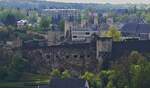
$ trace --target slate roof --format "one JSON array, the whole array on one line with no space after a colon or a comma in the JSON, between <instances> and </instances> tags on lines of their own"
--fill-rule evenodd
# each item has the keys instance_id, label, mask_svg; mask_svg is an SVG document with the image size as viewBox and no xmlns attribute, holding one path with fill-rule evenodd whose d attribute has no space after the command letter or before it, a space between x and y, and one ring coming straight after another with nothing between
<instances>
[{"instance_id":1,"label":"slate roof","mask_svg":"<svg viewBox=\"0 0 150 88\"><path fill-rule=\"evenodd\" d=\"M150 24L145 24L141 23L143 24L137 23L128 23L124 25L120 31L122 32L131 33L150 33Z\"/></svg>"},{"instance_id":2,"label":"slate roof","mask_svg":"<svg viewBox=\"0 0 150 88\"><path fill-rule=\"evenodd\" d=\"M38 88L49 88L49 86L47 85L42 85Z\"/></svg>"},{"instance_id":3,"label":"slate roof","mask_svg":"<svg viewBox=\"0 0 150 88\"><path fill-rule=\"evenodd\" d=\"M103 31L108 31L109 29L109 25L105 23L102 23L100 26L100 30Z\"/></svg>"},{"instance_id":4,"label":"slate roof","mask_svg":"<svg viewBox=\"0 0 150 88\"><path fill-rule=\"evenodd\" d=\"M86 27L74 27L73 26L72 31L99 31L98 28L98 26L93 24L94 25L89 25Z\"/></svg>"},{"instance_id":5,"label":"slate roof","mask_svg":"<svg viewBox=\"0 0 150 88\"><path fill-rule=\"evenodd\" d=\"M53 78L51 81L49 86L51 87L49 88L87 88L85 87L86 81L81 79L71 78L65 79Z\"/></svg>"}]
</instances>

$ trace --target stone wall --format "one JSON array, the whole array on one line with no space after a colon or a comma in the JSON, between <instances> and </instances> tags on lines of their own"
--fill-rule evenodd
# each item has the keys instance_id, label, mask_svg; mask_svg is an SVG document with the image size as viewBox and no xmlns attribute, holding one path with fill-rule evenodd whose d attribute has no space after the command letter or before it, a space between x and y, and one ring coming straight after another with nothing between
<instances>
[{"instance_id":1,"label":"stone wall","mask_svg":"<svg viewBox=\"0 0 150 88\"><path fill-rule=\"evenodd\" d=\"M29 67L31 72L45 73L49 73L49 70L50 72L52 68L57 68L61 70L62 71L65 69L67 69L74 73L79 73L83 72L88 71L96 72L100 70L101 66L107 68L109 65L109 61L115 59L117 60L119 58L127 52L129 54L133 51L137 51L141 53L146 53L150 52L150 46L149 48L150 42L150 41L137 41L139 40L133 41L129 41L113 42L111 38L97 38L96 42L77 44L67 44L51 46L31 47L24 47L22 51L24 57L29 59Z\"/></svg>"},{"instance_id":2,"label":"stone wall","mask_svg":"<svg viewBox=\"0 0 150 88\"><path fill-rule=\"evenodd\" d=\"M31 72L32 71L38 71L38 73L43 73L47 72L47 73L53 68L57 68L61 70L67 69L74 73L80 73L85 71L89 71L96 72L99 70L99 63L97 59L96 58L96 49L94 45L90 43L86 43L84 44L69 44L53 46L46 47L34 48L27 48L23 49L23 51L24 57L29 59L30 63Z\"/></svg>"}]
</instances>

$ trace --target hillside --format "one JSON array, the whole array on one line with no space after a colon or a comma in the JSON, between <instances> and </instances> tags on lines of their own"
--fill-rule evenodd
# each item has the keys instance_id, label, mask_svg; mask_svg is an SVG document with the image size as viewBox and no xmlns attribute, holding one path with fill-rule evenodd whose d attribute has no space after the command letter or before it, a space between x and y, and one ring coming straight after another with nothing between
<instances>
[{"instance_id":1,"label":"hillside","mask_svg":"<svg viewBox=\"0 0 150 88\"><path fill-rule=\"evenodd\" d=\"M54 8L66 8L64 9L68 8L83 9L91 8L93 9L97 9L95 10L100 9L108 9L123 8L128 8L134 6L129 4L127 5L123 4L122 6L122 4L118 5L108 4L110 3L104 4L96 4L92 3L94 4L80 3L68 3L54 2L48 1L32 0L1 0L0 3L0 7L10 8L14 7L12 8L26 8L24 9L34 8L38 9L51 8L51 9Z\"/></svg>"}]
</instances>

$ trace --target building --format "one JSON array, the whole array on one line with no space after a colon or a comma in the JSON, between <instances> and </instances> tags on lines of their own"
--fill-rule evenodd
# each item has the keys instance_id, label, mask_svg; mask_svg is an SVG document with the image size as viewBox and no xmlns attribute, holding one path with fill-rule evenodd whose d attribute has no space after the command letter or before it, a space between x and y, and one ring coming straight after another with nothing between
<instances>
[{"instance_id":1,"label":"building","mask_svg":"<svg viewBox=\"0 0 150 88\"><path fill-rule=\"evenodd\" d=\"M106 21L106 23L110 26L112 26L114 23L113 18L108 18Z\"/></svg>"},{"instance_id":2,"label":"building","mask_svg":"<svg viewBox=\"0 0 150 88\"><path fill-rule=\"evenodd\" d=\"M63 19L64 20L72 21L77 20L79 19L80 15L80 10L76 9L43 9L43 15L52 16L52 23L56 23Z\"/></svg>"},{"instance_id":3,"label":"building","mask_svg":"<svg viewBox=\"0 0 150 88\"><path fill-rule=\"evenodd\" d=\"M150 24L140 23L128 23L124 25L121 29L122 30L120 30L123 36L123 37L127 37L128 39L128 37L133 38L139 38L141 40L149 40L150 38Z\"/></svg>"},{"instance_id":4,"label":"building","mask_svg":"<svg viewBox=\"0 0 150 88\"><path fill-rule=\"evenodd\" d=\"M37 88L49 88L49 86L47 85L41 85L38 87L37 85Z\"/></svg>"},{"instance_id":5,"label":"building","mask_svg":"<svg viewBox=\"0 0 150 88\"><path fill-rule=\"evenodd\" d=\"M35 69L37 73L47 73L54 68L61 70L67 69L68 70L72 73L76 75L78 75L82 72L90 71L91 72L99 72L100 68L103 67L105 68L109 66L109 61L111 61L121 57L121 56L125 54L129 54L133 51L137 51L141 53L145 53L150 52L150 46L149 48L150 42L149 40L139 40L125 41L121 41L117 42L113 41L112 40L111 38L103 37L94 37L91 42L87 43L74 43L72 44L68 43L58 45L48 46L40 46L36 45L36 47L34 46L28 46L31 44L26 44L26 46L23 45L22 51L24 56L29 59L29 63L31 63L28 67L32 70L30 71L35 71Z\"/></svg>"},{"instance_id":6,"label":"building","mask_svg":"<svg viewBox=\"0 0 150 88\"><path fill-rule=\"evenodd\" d=\"M26 20L20 20L18 21L17 22L17 27L20 28L21 28L27 25L28 23L28 21Z\"/></svg>"},{"instance_id":7,"label":"building","mask_svg":"<svg viewBox=\"0 0 150 88\"><path fill-rule=\"evenodd\" d=\"M93 72L97 72L100 70L101 64L104 61L101 59L105 58L109 58L110 57L109 53L110 54L111 47L112 41L108 38L109 39L105 38L101 39L101 38L95 41L87 43L83 42L85 43L65 44L56 45L46 46L39 46L39 49L37 44L35 48L35 46L28 46L31 44L26 44L26 46L23 46L23 53L25 57L29 59L30 63L31 63L29 67L33 70L30 71L34 71L35 67L38 68L38 73L43 73L41 72L49 71L53 68L63 69L67 69L74 74L80 75L79 74L80 72L89 71ZM39 65L37 64L40 64L40 67L38 67ZM101 45L96 45L96 44L100 44ZM111 44L106 44L109 43ZM108 49L109 47L110 49ZM108 42L109 41L111 42ZM98 43L95 43L96 42ZM102 48L103 47L105 48ZM50 70L47 70L48 69Z\"/></svg>"},{"instance_id":8,"label":"building","mask_svg":"<svg viewBox=\"0 0 150 88\"><path fill-rule=\"evenodd\" d=\"M93 34L95 34L99 35L99 26L96 24L85 24L87 23L83 24L85 23L78 24L80 23L70 22L65 22L65 29L64 34L65 38L69 39L74 42L74 41L77 42L85 42L90 41L91 38Z\"/></svg>"},{"instance_id":9,"label":"building","mask_svg":"<svg viewBox=\"0 0 150 88\"><path fill-rule=\"evenodd\" d=\"M104 23L103 22L100 26L100 36L104 36L104 35L108 30L109 32L109 28L110 26L108 24Z\"/></svg>"},{"instance_id":10,"label":"building","mask_svg":"<svg viewBox=\"0 0 150 88\"><path fill-rule=\"evenodd\" d=\"M61 31L48 31L47 39L48 43L48 46L60 44L62 41L63 43L64 37L64 33Z\"/></svg>"},{"instance_id":11,"label":"building","mask_svg":"<svg viewBox=\"0 0 150 88\"><path fill-rule=\"evenodd\" d=\"M68 78L64 79L54 78L50 81L50 83L49 87L50 86L49 88L89 88L89 85L87 81L85 80L80 79L76 78Z\"/></svg>"},{"instance_id":12,"label":"building","mask_svg":"<svg viewBox=\"0 0 150 88\"><path fill-rule=\"evenodd\" d=\"M86 42L91 41L91 39L92 35L97 34L97 36L99 32L98 29L94 28L96 29L92 28L94 29L88 28L79 28L77 29L72 29L71 32L71 40L74 41L85 41Z\"/></svg>"}]
</instances>

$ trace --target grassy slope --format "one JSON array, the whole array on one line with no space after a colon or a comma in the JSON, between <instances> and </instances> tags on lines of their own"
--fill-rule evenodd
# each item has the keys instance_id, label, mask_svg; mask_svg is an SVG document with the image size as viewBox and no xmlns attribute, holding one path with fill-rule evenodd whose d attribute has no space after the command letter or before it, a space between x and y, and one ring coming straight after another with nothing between
<instances>
[{"instance_id":1,"label":"grassy slope","mask_svg":"<svg viewBox=\"0 0 150 88\"><path fill-rule=\"evenodd\" d=\"M17 82L0 82L0 88L31 88L33 87L28 87L26 86L30 86L33 85L31 86L36 85L44 85L48 84L50 77L49 75L43 75L35 74L31 74L27 73L29 74L24 74L24 76Z\"/></svg>"}]
</instances>

